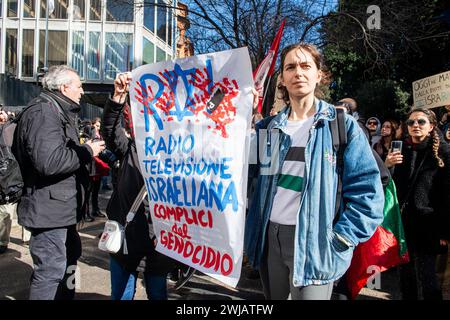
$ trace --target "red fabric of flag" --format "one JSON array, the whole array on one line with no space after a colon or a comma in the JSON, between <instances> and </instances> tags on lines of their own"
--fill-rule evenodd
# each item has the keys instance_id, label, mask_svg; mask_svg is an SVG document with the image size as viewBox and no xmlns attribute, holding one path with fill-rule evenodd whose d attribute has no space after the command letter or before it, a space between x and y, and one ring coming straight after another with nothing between
<instances>
[{"instance_id":1,"label":"red fabric of flag","mask_svg":"<svg viewBox=\"0 0 450 320\"><path fill-rule=\"evenodd\" d=\"M278 31L265 58L263 60L255 70L253 74L255 85L255 89L258 91L259 95L258 112L261 113L262 109L262 103L264 95L264 83L267 76L272 76L274 72L275 68L277 55L279 47L283 32L286 18L282 22Z\"/></svg>"},{"instance_id":2,"label":"red fabric of flag","mask_svg":"<svg viewBox=\"0 0 450 320\"><path fill-rule=\"evenodd\" d=\"M359 292L366 284L369 278L394 266L408 262L409 258L397 196L395 185L392 178L386 187L385 192L384 219L382 223L376 230L372 237L367 241L358 245L355 249L350 266L346 273L346 277L347 287L350 293L351 299L355 299Z\"/></svg>"}]
</instances>

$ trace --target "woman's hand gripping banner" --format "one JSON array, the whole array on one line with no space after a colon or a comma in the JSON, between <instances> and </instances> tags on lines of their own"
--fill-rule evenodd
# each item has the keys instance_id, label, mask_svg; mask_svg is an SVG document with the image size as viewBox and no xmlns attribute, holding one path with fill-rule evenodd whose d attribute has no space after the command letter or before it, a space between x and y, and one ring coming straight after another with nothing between
<instances>
[{"instance_id":1,"label":"woman's hand gripping banner","mask_svg":"<svg viewBox=\"0 0 450 320\"><path fill-rule=\"evenodd\" d=\"M243 249L250 126L251 125L253 76L247 47L222 52L207 54L142 66L133 71L130 93L134 131L141 169L147 187L151 216L158 243L155 249L235 288L240 278Z\"/></svg>"}]
</instances>

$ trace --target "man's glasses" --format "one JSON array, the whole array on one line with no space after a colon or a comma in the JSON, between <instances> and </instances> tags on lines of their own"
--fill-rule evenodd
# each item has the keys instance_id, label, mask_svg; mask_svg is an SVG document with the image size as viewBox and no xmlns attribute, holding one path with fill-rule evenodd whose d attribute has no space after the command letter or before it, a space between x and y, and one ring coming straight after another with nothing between
<instances>
[{"instance_id":1,"label":"man's glasses","mask_svg":"<svg viewBox=\"0 0 450 320\"><path fill-rule=\"evenodd\" d=\"M417 120L409 119L407 120L406 123L408 126L412 126L417 122L419 126L424 126L427 122L427 120L420 118L422 119L415 119Z\"/></svg>"},{"instance_id":2,"label":"man's glasses","mask_svg":"<svg viewBox=\"0 0 450 320\"><path fill-rule=\"evenodd\" d=\"M377 122L375 121L370 121L369 120L368 125L377 125Z\"/></svg>"}]
</instances>

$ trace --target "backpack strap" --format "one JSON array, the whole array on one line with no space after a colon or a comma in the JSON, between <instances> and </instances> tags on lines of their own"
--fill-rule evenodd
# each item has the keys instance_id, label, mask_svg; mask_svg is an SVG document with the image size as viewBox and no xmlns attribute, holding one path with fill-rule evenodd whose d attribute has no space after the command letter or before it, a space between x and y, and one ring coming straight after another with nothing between
<instances>
[{"instance_id":1,"label":"backpack strap","mask_svg":"<svg viewBox=\"0 0 450 320\"><path fill-rule=\"evenodd\" d=\"M330 127L332 138L333 148L336 154L336 165L338 176L338 183L335 201L335 217L333 221L333 226L338 221L340 216L339 214L342 195L342 177L344 166L344 152L347 145L347 135L345 121L345 111L340 108L336 108L336 117L330 123Z\"/></svg>"}]
</instances>

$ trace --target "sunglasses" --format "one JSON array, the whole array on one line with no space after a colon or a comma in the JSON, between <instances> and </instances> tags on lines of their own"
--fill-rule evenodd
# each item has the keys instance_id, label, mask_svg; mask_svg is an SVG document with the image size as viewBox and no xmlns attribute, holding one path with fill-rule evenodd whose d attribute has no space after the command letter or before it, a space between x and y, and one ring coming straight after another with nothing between
<instances>
[{"instance_id":1,"label":"sunglasses","mask_svg":"<svg viewBox=\"0 0 450 320\"><path fill-rule=\"evenodd\" d=\"M377 122L373 121L369 121L368 124L369 125L377 125Z\"/></svg>"},{"instance_id":2,"label":"sunglasses","mask_svg":"<svg viewBox=\"0 0 450 320\"><path fill-rule=\"evenodd\" d=\"M417 122L419 126L424 126L428 121L424 119L420 118L422 119L415 119L417 120L409 119L407 120L406 123L408 126L412 126Z\"/></svg>"}]
</instances>

